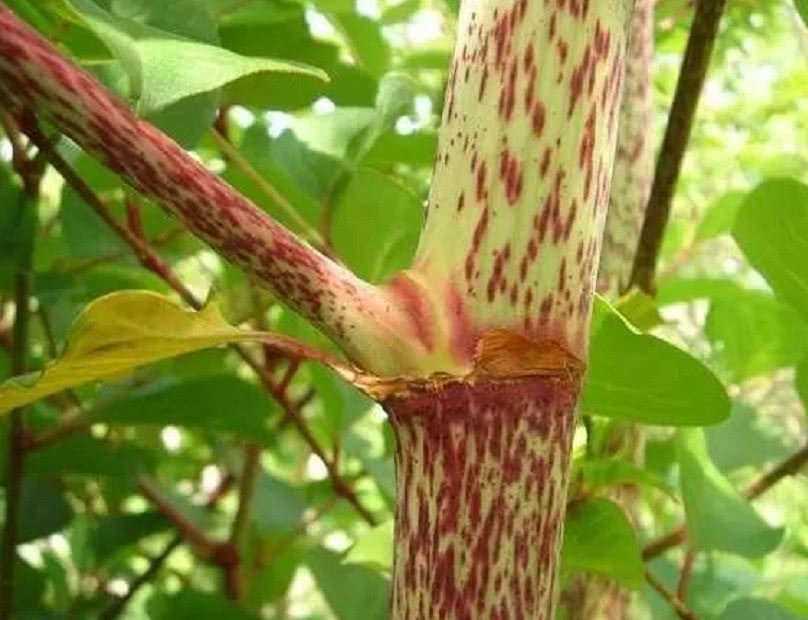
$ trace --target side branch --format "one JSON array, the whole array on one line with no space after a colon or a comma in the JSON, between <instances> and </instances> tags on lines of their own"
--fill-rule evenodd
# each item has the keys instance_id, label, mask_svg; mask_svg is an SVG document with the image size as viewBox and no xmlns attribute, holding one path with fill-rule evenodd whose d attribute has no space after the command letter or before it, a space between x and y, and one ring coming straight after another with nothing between
<instances>
[{"instance_id":1,"label":"side branch","mask_svg":"<svg viewBox=\"0 0 808 620\"><path fill-rule=\"evenodd\" d=\"M333 337L353 359L359 361L381 328L390 334L406 332L406 320L400 315L391 327L389 317L396 309L382 293L306 244L190 156L169 137L139 118L95 79L63 57L50 43L0 4L0 82L4 96L14 108L41 113L59 129L144 195L156 201L221 254L269 287L277 296ZM377 324L387 317L386 329Z\"/></svg>"},{"instance_id":2,"label":"side branch","mask_svg":"<svg viewBox=\"0 0 808 620\"><path fill-rule=\"evenodd\" d=\"M697 1L694 16L659 156L637 251L634 261L630 284L638 287L649 294L655 291L655 271L666 225L669 217L673 195L690 135L697 106L701 93L726 0Z\"/></svg>"}]
</instances>

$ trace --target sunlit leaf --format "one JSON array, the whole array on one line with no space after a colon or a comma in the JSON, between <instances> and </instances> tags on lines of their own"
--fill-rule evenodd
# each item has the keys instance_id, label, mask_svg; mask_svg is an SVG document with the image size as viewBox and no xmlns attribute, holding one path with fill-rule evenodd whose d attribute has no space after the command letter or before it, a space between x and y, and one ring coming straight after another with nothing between
<instances>
[{"instance_id":1,"label":"sunlit leaf","mask_svg":"<svg viewBox=\"0 0 808 620\"><path fill-rule=\"evenodd\" d=\"M285 340L265 333L240 330L231 326L224 320L216 306L212 304L197 312L188 311L167 297L144 291L125 291L109 294L89 304L75 321L67 337L67 350L59 359L47 365L44 371L8 380L0 386L0 412L5 412L67 388L98 380L123 376L139 366L163 359L231 342L258 340L268 343L273 340Z\"/></svg>"},{"instance_id":2,"label":"sunlit leaf","mask_svg":"<svg viewBox=\"0 0 808 620\"><path fill-rule=\"evenodd\" d=\"M132 89L140 114L148 114L189 96L214 90L245 75L268 71L298 73L327 79L321 70L298 63L264 58L242 56L213 45L180 37L135 21L111 15L89 0L67 0L98 38L103 40L121 62L131 81Z\"/></svg>"},{"instance_id":3,"label":"sunlit leaf","mask_svg":"<svg viewBox=\"0 0 808 620\"><path fill-rule=\"evenodd\" d=\"M686 352L654 336L637 332L603 302L599 301L591 345L589 365L582 398L582 408L586 413L634 420L645 423L683 426L711 424L723 420L729 415L730 403L724 388L712 372L698 360Z\"/></svg>"},{"instance_id":4,"label":"sunlit leaf","mask_svg":"<svg viewBox=\"0 0 808 620\"><path fill-rule=\"evenodd\" d=\"M360 537L358 541L348 552L342 561L347 564L359 564L380 570L387 573L391 572L393 560L393 546L394 524L393 520L389 520L375 527Z\"/></svg>"}]
</instances>

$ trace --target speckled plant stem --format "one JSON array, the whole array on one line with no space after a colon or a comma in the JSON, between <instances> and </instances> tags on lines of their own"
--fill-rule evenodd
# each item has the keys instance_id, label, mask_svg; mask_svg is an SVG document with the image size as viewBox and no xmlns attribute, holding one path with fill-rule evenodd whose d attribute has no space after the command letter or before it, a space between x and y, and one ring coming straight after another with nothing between
<instances>
[{"instance_id":1,"label":"speckled plant stem","mask_svg":"<svg viewBox=\"0 0 808 620\"><path fill-rule=\"evenodd\" d=\"M455 375L496 366L499 377L409 385L400 396L386 402L397 437L398 504L393 589L393 619L553 619L557 560L566 502L567 479L578 384L563 359L585 360L589 318L609 193L631 1L467 0L461 7L457 39L445 101L438 153L425 228L413 267L405 275L430 308L444 308L426 322L431 340L447 353ZM493 362L483 342L495 330L509 335Z\"/></svg>"},{"instance_id":2,"label":"speckled plant stem","mask_svg":"<svg viewBox=\"0 0 808 620\"><path fill-rule=\"evenodd\" d=\"M414 265L382 287L371 287L301 242L114 98L0 5L0 86L5 97L44 116L142 192L156 200L221 253L257 277L326 332L365 370L388 376L378 394L389 412L398 439L397 464L399 478L393 606L393 619L501 619L548 620L553 617L557 556L563 520L575 408L587 347L588 327L611 179L632 0L465 0L462 4L426 221Z\"/></svg>"},{"instance_id":3,"label":"speckled plant stem","mask_svg":"<svg viewBox=\"0 0 808 620\"><path fill-rule=\"evenodd\" d=\"M654 22L654 0L636 0L631 25L631 32L625 72L624 94L621 109L611 193L598 276L598 289L601 294L616 298L628 285L653 175L653 104L652 73ZM631 592L613 580L591 575L582 574L573 579L560 595L568 620L621 620L626 617L631 603ZM608 429L608 435L601 443L595 458L622 458L640 467L644 459L645 433L640 425L615 421ZM623 509L628 518L636 522L640 494L637 485L620 485L607 488L604 495Z\"/></svg>"},{"instance_id":4,"label":"speckled plant stem","mask_svg":"<svg viewBox=\"0 0 808 620\"><path fill-rule=\"evenodd\" d=\"M654 165L653 120L654 109L652 81L652 70L654 35L654 0L636 0L631 25L631 34L625 72L625 81L612 182L598 278L598 289L600 293L614 295L623 291L628 285L652 182Z\"/></svg>"},{"instance_id":5,"label":"speckled plant stem","mask_svg":"<svg viewBox=\"0 0 808 620\"><path fill-rule=\"evenodd\" d=\"M489 328L508 328L534 339L553 340L583 360L586 352L587 329L607 207L617 127L631 0L466 0L460 11L456 49L450 71L437 157L426 222L411 275L432 297L440 299L447 309L432 324L459 366L471 359L476 338Z\"/></svg>"},{"instance_id":6,"label":"speckled plant stem","mask_svg":"<svg viewBox=\"0 0 808 620\"><path fill-rule=\"evenodd\" d=\"M414 388L407 396L386 402L397 437L396 463L398 474L396 526L397 540L392 590L394 619L550 619L554 608L557 554L565 513L565 499L578 379L560 371L557 375L510 380L486 380L476 383L452 381L435 388L427 385Z\"/></svg>"},{"instance_id":7,"label":"speckled plant stem","mask_svg":"<svg viewBox=\"0 0 808 620\"><path fill-rule=\"evenodd\" d=\"M146 197L152 198L222 255L262 281L278 296L329 334L354 360L379 373L395 372L423 351L412 320L390 292L370 285L308 246L193 158L165 134L138 117L88 73L75 66L51 44L0 3L0 92L18 108L39 113Z\"/></svg>"}]
</instances>

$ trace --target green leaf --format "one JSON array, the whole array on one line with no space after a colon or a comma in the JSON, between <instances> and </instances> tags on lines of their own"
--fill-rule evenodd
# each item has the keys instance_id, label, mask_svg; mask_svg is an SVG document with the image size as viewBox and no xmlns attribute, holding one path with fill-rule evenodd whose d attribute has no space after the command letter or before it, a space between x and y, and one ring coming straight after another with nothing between
<instances>
[{"instance_id":1,"label":"green leaf","mask_svg":"<svg viewBox=\"0 0 808 620\"><path fill-rule=\"evenodd\" d=\"M61 531L69 524L74 514L64 495L57 485L33 475L23 477L20 494L20 518L17 541L19 545Z\"/></svg>"},{"instance_id":2,"label":"green leaf","mask_svg":"<svg viewBox=\"0 0 808 620\"><path fill-rule=\"evenodd\" d=\"M642 291L636 290L619 300L616 306L616 310L627 319L633 325L643 331L647 331L665 323L659 312L657 306L653 298Z\"/></svg>"},{"instance_id":3,"label":"green leaf","mask_svg":"<svg viewBox=\"0 0 808 620\"><path fill-rule=\"evenodd\" d=\"M802 401L805 411L808 412L808 355L796 366L795 385L796 389Z\"/></svg>"},{"instance_id":4,"label":"green leaf","mask_svg":"<svg viewBox=\"0 0 808 620\"><path fill-rule=\"evenodd\" d=\"M89 544L95 556L95 561L103 563L129 548L142 539L151 535L172 530L172 524L165 516L155 511L108 515L93 519L89 539Z\"/></svg>"},{"instance_id":5,"label":"green leaf","mask_svg":"<svg viewBox=\"0 0 808 620\"><path fill-rule=\"evenodd\" d=\"M562 573L581 571L595 574L613 579L624 586L633 589L639 588L644 583L644 568L638 543L633 528L619 507L611 501L599 498L573 503L568 510L564 528L563 544L561 553Z\"/></svg>"},{"instance_id":6,"label":"green leaf","mask_svg":"<svg viewBox=\"0 0 808 620\"><path fill-rule=\"evenodd\" d=\"M715 347L718 356L738 380L744 379L794 364L808 351L808 327L793 308L780 302L770 294L738 288L732 293L728 292L712 300L704 331Z\"/></svg>"},{"instance_id":7,"label":"green leaf","mask_svg":"<svg viewBox=\"0 0 808 620\"><path fill-rule=\"evenodd\" d=\"M729 191L717 199L706 208L704 216L698 226L695 235L695 241L704 241L731 232L739 208L745 194L739 191Z\"/></svg>"},{"instance_id":8,"label":"green leaf","mask_svg":"<svg viewBox=\"0 0 808 620\"><path fill-rule=\"evenodd\" d=\"M704 434L700 429L681 429L679 433L678 452L680 467L680 478L690 540L695 549L706 551L712 550L738 554L748 557L761 557L775 549L783 537L783 528L772 528L761 519L749 503L740 496L729 481L724 477L710 459Z\"/></svg>"},{"instance_id":9,"label":"green leaf","mask_svg":"<svg viewBox=\"0 0 808 620\"><path fill-rule=\"evenodd\" d=\"M583 483L589 486L597 488L634 484L640 484L661 490L667 494L672 495L671 490L662 478L653 472L637 466L625 460L606 458L600 459L585 459L577 463L576 467Z\"/></svg>"},{"instance_id":10,"label":"green leaf","mask_svg":"<svg viewBox=\"0 0 808 620\"><path fill-rule=\"evenodd\" d=\"M795 6L799 15L801 16L804 23L808 26L808 0L794 0Z\"/></svg>"},{"instance_id":11,"label":"green leaf","mask_svg":"<svg viewBox=\"0 0 808 620\"><path fill-rule=\"evenodd\" d=\"M793 614L784 608L768 600L752 598L741 598L733 601L729 604L724 612L720 617L721 620L800 620L800 617Z\"/></svg>"},{"instance_id":12,"label":"green leaf","mask_svg":"<svg viewBox=\"0 0 808 620\"><path fill-rule=\"evenodd\" d=\"M172 33L145 25L132 20L111 15L89 0L67 0L88 26L109 48L122 64L131 81L132 94L136 100L139 113L149 114L189 96L212 91L246 75L268 71L298 73L326 80L326 76L321 70L298 63L264 58L242 56L217 46L176 36Z\"/></svg>"},{"instance_id":13,"label":"green leaf","mask_svg":"<svg viewBox=\"0 0 808 620\"><path fill-rule=\"evenodd\" d=\"M378 572L361 565L351 564L343 564L339 555L323 548L317 548L309 551L306 557L306 564L312 573L319 588L338 620L385 620L389 617L388 596L388 583Z\"/></svg>"},{"instance_id":14,"label":"green leaf","mask_svg":"<svg viewBox=\"0 0 808 620\"><path fill-rule=\"evenodd\" d=\"M393 130L381 134L376 140L365 156L363 163L370 166L387 167L399 164L405 164L420 168L432 166L437 145L437 137L436 133L421 132L405 135L396 134Z\"/></svg>"},{"instance_id":15,"label":"green leaf","mask_svg":"<svg viewBox=\"0 0 808 620\"><path fill-rule=\"evenodd\" d=\"M586 413L634 420L642 423L684 426L716 423L726 418L730 411L730 402L725 390L717 378L699 361L684 351L652 335L637 333L613 310L608 309L592 339L589 365L582 397L582 408ZM596 304L601 308L609 308L600 300Z\"/></svg>"},{"instance_id":16,"label":"green leaf","mask_svg":"<svg viewBox=\"0 0 808 620\"><path fill-rule=\"evenodd\" d=\"M751 264L764 276L774 291L781 300L792 305L808 320L808 263L805 259L808 254L808 186L792 179L775 179L762 182L744 200L739 210L733 230L733 236Z\"/></svg>"},{"instance_id":17,"label":"green leaf","mask_svg":"<svg viewBox=\"0 0 808 620\"><path fill-rule=\"evenodd\" d=\"M753 408L743 403L733 403L731 416L721 424L706 428L706 437L710 455L714 463L721 471L726 473L744 466L759 466L785 457L795 448L788 445L780 434L776 434L770 425L764 425L761 415Z\"/></svg>"},{"instance_id":18,"label":"green leaf","mask_svg":"<svg viewBox=\"0 0 808 620\"><path fill-rule=\"evenodd\" d=\"M211 592L205 592L188 589L183 589L172 594L164 594L157 589L146 605L149 620L176 620L182 618L192 618L196 620L220 620L224 618L231 620L258 620L258 616L243 609L234 602L229 600L222 594Z\"/></svg>"},{"instance_id":19,"label":"green leaf","mask_svg":"<svg viewBox=\"0 0 808 620\"><path fill-rule=\"evenodd\" d=\"M346 12L333 14L333 20L335 24L345 35L348 41L349 48L358 65L376 77L380 77L389 67L391 55L391 51L382 34L378 23L364 16Z\"/></svg>"},{"instance_id":20,"label":"green leaf","mask_svg":"<svg viewBox=\"0 0 808 620\"><path fill-rule=\"evenodd\" d=\"M360 564L389 574L392 570L393 560L394 534L394 520L389 520L372 528L360 538L357 542L348 552L342 561L346 564Z\"/></svg>"},{"instance_id":21,"label":"green leaf","mask_svg":"<svg viewBox=\"0 0 808 620\"><path fill-rule=\"evenodd\" d=\"M249 581L245 595L246 603L259 607L266 602L272 602L286 594L302 561L303 555L299 545L294 544L285 548L281 548L274 553L270 562Z\"/></svg>"},{"instance_id":22,"label":"green leaf","mask_svg":"<svg viewBox=\"0 0 808 620\"><path fill-rule=\"evenodd\" d=\"M123 397L104 404L88 413L89 421L129 425L172 425L228 433L268 443L272 438L269 423L277 406L268 397L265 391L255 384L231 375L212 375L183 381L175 384L151 386L128 393Z\"/></svg>"},{"instance_id":23,"label":"green leaf","mask_svg":"<svg viewBox=\"0 0 808 620\"><path fill-rule=\"evenodd\" d=\"M387 8L381 15L380 22L383 25L390 25L406 21L421 8L421 0L402 0L402 1Z\"/></svg>"},{"instance_id":24,"label":"green leaf","mask_svg":"<svg viewBox=\"0 0 808 620\"><path fill-rule=\"evenodd\" d=\"M60 440L33 452L26 460L26 470L42 476L57 476L61 474L80 474L92 476L104 476L125 477L148 472L153 469L158 459L158 455L155 451L129 443L115 444L85 435L80 435Z\"/></svg>"},{"instance_id":25,"label":"green leaf","mask_svg":"<svg viewBox=\"0 0 808 620\"><path fill-rule=\"evenodd\" d=\"M338 254L359 276L377 283L408 265L414 253L420 231L423 208L420 201L404 186L391 177L369 168L360 168L353 176L335 206L332 239Z\"/></svg>"},{"instance_id":26,"label":"green leaf","mask_svg":"<svg viewBox=\"0 0 808 620\"><path fill-rule=\"evenodd\" d=\"M67 388L98 380L124 376L139 366L186 353L231 342L258 340L268 343L277 337L266 333L241 330L228 325L215 306L211 304L197 312L188 311L168 297L145 291L124 291L104 296L88 305L75 321L67 337L68 344L67 351L59 358L45 367L44 371L8 380L0 385L0 414Z\"/></svg>"},{"instance_id":27,"label":"green leaf","mask_svg":"<svg viewBox=\"0 0 808 620\"><path fill-rule=\"evenodd\" d=\"M331 441L339 441L342 435L363 415L373 406L373 402L354 387L347 384L332 371L324 367L311 364L309 369L312 379L317 387L317 392L322 404L324 416L329 436Z\"/></svg>"},{"instance_id":28,"label":"green leaf","mask_svg":"<svg viewBox=\"0 0 808 620\"><path fill-rule=\"evenodd\" d=\"M260 532L265 534L280 531L291 531L299 526L302 516L307 507L301 493L294 487L262 470L255 484L253 508L251 518Z\"/></svg>"}]
</instances>

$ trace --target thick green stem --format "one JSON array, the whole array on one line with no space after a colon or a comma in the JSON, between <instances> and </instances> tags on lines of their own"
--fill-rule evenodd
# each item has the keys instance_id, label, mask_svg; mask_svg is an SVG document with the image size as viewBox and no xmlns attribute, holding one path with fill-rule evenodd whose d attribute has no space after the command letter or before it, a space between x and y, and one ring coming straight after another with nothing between
<instances>
[{"instance_id":1,"label":"thick green stem","mask_svg":"<svg viewBox=\"0 0 808 620\"><path fill-rule=\"evenodd\" d=\"M397 437L396 463L398 472L395 559L393 578L393 620L424 619L518 618L528 620L553 618L559 545L563 527L575 405L579 384L577 376L561 369L558 373L512 380L451 381L438 385L411 386L408 391L385 402Z\"/></svg>"},{"instance_id":2,"label":"thick green stem","mask_svg":"<svg viewBox=\"0 0 808 620\"><path fill-rule=\"evenodd\" d=\"M653 172L653 107L652 72L654 24L653 19L654 0L637 0L634 8L624 82L624 93L621 108L614 168L598 278L598 290L602 294L614 297L628 285L650 189ZM615 581L589 574L581 574L574 577L561 596L568 620L617 620L626 617L632 593ZM623 458L641 467L644 457L644 432L640 426L628 423L614 423L609 426L605 440L596 442L595 458ZM636 485L621 485L605 489L604 496L618 505L632 521L636 522L640 495Z\"/></svg>"},{"instance_id":3,"label":"thick green stem","mask_svg":"<svg viewBox=\"0 0 808 620\"><path fill-rule=\"evenodd\" d=\"M469 367L479 335L493 328L508 328L536 340L552 340L581 359L585 359L587 331L609 193L631 0L549 2L544 0L468 0L462 4L458 27L458 37L447 89L439 147L426 222L411 275L445 311L429 323L432 340L443 341L458 368Z\"/></svg>"}]
</instances>

